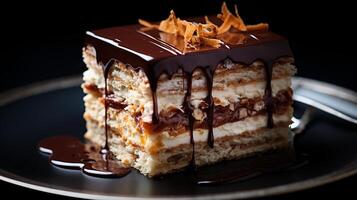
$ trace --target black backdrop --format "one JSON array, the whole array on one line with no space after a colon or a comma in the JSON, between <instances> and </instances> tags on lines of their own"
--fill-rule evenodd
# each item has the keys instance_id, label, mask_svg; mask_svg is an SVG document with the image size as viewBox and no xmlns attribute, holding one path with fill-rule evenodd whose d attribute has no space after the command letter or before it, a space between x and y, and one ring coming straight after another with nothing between
<instances>
[{"instance_id":1,"label":"black backdrop","mask_svg":"<svg viewBox=\"0 0 357 200\"><path fill-rule=\"evenodd\" d=\"M32 2L13 2L9 5L2 5L0 15L0 46L1 52L0 91L37 81L59 77L80 74L84 69L84 65L81 60L81 50L85 31L112 26L136 23L138 17L149 20L156 21L166 18L170 9L174 9L179 17L198 15L214 14L219 12L222 0L160 1L117 0L113 2L74 1L70 2L58 1L49 1L40 3ZM355 75L357 65L356 46L356 11L351 3L340 1L317 2L296 0L292 1L279 1L273 0L267 1L250 0L230 1L226 0L229 6L238 3L240 14L247 23L268 22L272 30L289 38L291 46L295 55L298 68L298 75L317 79L337 84L357 91L357 83ZM328 195L334 192L338 193L348 191L352 193L352 189L357 182L356 176L345 181L300 194L300 196L313 194L322 192ZM0 183L11 192L20 189L6 184Z\"/></svg>"},{"instance_id":2,"label":"black backdrop","mask_svg":"<svg viewBox=\"0 0 357 200\"><path fill-rule=\"evenodd\" d=\"M2 7L1 18L1 61L0 90L6 89L35 81L62 76L81 73L84 69L81 60L81 48L83 44L84 31L111 26L135 23L139 17L145 19L157 21L166 17L171 8L175 9L177 15L182 17L196 15L214 14L218 12L222 1L218 0L174 1L170 0L158 1L118 0L114 2L78 2L78 4L52 1L45 3L18 3L14 5ZM353 5L342 1L326 1L322 3L312 3L312 1L275 1L239 0L240 13L247 23L263 22L269 22L272 30L289 38L299 69L298 75L323 80L351 88L356 89L356 83L353 72L356 71L355 49L356 43L355 19L356 12ZM236 1L227 1L231 7Z\"/></svg>"}]
</instances>

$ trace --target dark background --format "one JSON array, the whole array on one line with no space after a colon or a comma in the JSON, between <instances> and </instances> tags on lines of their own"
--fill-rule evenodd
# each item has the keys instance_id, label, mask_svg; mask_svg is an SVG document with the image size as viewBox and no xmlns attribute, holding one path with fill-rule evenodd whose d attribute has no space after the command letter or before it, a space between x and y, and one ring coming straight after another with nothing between
<instances>
[{"instance_id":1,"label":"dark background","mask_svg":"<svg viewBox=\"0 0 357 200\"><path fill-rule=\"evenodd\" d=\"M31 1L30 3L14 2L10 5L1 5L0 20L0 46L1 52L0 91L43 80L83 73L85 68L81 60L81 49L83 45L85 31L112 26L136 23L138 18L156 21L166 18L171 8L180 17L206 15L218 13L222 2L217 0L165 1L144 1L130 0L120 1L111 2L73 1L69 3L52 1L38 3ZM356 11L351 3L340 1L332 1L320 3L309 1L275 1L239 0L238 5L240 14L247 24L266 22L270 23L271 30L288 38L295 56L299 76L307 77L325 81L349 88L356 91L357 87L356 74L357 69L356 42ZM313 195L320 195L327 196L340 193L345 198L349 196L356 197L352 188L357 185L357 176L348 179L315 189L284 196L280 198L305 197ZM55 198L51 195L47 195L0 182L1 191L5 191L14 195L21 193L37 196L41 198ZM226 1L231 8L236 1Z\"/></svg>"}]
</instances>

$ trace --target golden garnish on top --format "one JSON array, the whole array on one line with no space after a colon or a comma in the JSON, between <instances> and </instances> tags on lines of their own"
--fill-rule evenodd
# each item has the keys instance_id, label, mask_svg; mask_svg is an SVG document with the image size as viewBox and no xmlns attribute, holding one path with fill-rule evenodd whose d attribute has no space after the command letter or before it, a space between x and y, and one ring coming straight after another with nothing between
<instances>
[{"instance_id":1,"label":"golden garnish on top","mask_svg":"<svg viewBox=\"0 0 357 200\"><path fill-rule=\"evenodd\" d=\"M184 39L185 50L191 49L195 50L203 46L210 46L218 48L224 43L221 40L217 39L219 35L229 32L232 28L237 31L244 32L251 31L268 30L269 26L267 23L261 23L253 25L246 25L238 13L238 9L236 5L234 6L235 10L235 15L231 13L227 7L226 3L224 2L221 8L221 13L217 15L217 18L221 20L222 24L219 26L210 21L206 15L205 18L205 23L199 23L182 20L179 17L178 19L172 9L168 18L162 21L157 25L141 19L138 20L140 24L148 28L158 29L163 32L183 37Z\"/></svg>"}]
</instances>

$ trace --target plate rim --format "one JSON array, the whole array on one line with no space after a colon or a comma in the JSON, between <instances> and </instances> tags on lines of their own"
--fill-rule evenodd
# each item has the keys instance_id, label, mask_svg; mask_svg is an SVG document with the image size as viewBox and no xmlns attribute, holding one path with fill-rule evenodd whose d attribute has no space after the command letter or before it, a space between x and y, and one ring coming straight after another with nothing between
<instances>
[{"instance_id":1,"label":"plate rim","mask_svg":"<svg viewBox=\"0 0 357 200\"><path fill-rule=\"evenodd\" d=\"M353 175L357 174L357 167L346 166L347 168L338 170L331 173L302 181L295 182L287 184L264 188L218 194L211 194L192 196L165 196L143 197L137 197L123 196L89 193L85 193L78 190L73 190L66 188L55 188L49 184L46 184L25 178L4 170L0 168L0 180L8 183L38 191L65 196L80 198L99 199L182 199L230 199L234 198L237 199L259 197L290 193L323 185L334 182ZM0 93L0 106L4 106L8 104L24 98L52 91L78 86L82 83L82 78L78 75L76 76L65 77L61 78L48 80L31 84L13 89ZM347 97L356 95L356 92L345 88L321 81L300 77L293 77L293 83L301 83L315 87L319 87L320 86L333 89L341 93L345 93Z\"/></svg>"}]
</instances>

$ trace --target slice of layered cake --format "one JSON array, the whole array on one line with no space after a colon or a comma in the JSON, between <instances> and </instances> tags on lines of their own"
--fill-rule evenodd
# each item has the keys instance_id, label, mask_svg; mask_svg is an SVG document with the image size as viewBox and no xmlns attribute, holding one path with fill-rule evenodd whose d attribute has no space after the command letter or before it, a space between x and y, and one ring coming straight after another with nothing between
<instances>
[{"instance_id":1,"label":"slice of layered cake","mask_svg":"<svg viewBox=\"0 0 357 200\"><path fill-rule=\"evenodd\" d=\"M87 33L86 45L83 51L84 61L88 69L84 74L83 90L86 94L84 100L86 109L84 115L87 125L86 138L109 149L120 161L137 169L142 173L151 177L184 169L190 165L200 166L214 163L224 160L236 159L268 151L282 148L288 145L289 126L293 111L291 106L292 102L291 77L296 71L292 54L286 39L269 31L268 24L246 25L237 13L231 14L224 3L221 14L216 17L197 18L190 21L177 18L172 10L169 18L156 25L140 19L140 24L99 30Z\"/></svg>"}]
</instances>

